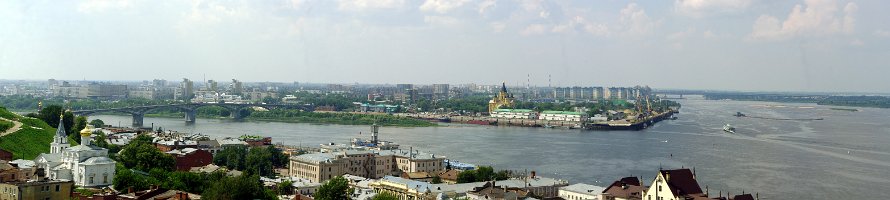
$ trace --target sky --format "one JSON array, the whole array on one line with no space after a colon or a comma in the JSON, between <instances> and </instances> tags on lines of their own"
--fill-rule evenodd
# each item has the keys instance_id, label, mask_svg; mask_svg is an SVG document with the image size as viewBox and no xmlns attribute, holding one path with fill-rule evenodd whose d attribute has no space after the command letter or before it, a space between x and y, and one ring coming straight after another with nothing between
<instances>
[{"instance_id":1,"label":"sky","mask_svg":"<svg viewBox=\"0 0 890 200\"><path fill-rule=\"evenodd\" d=\"M591 0L244 0L218 1L190 0L100 0L73 1L0 0L0 79L125 80L180 79L228 81L234 79L249 82L257 81L334 83L497 84L543 86L620 86L647 85L658 88L764 91L890 92L890 13L890 0L669 0L647 1Z\"/></svg>"}]
</instances>

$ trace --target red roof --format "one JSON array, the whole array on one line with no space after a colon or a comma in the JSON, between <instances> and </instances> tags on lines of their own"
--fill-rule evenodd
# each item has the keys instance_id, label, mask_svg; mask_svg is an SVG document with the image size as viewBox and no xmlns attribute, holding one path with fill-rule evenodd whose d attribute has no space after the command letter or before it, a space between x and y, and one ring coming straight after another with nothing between
<instances>
[{"instance_id":1,"label":"red roof","mask_svg":"<svg viewBox=\"0 0 890 200\"><path fill-rule=\"evenodd\" d=\"M660 170L661 175L666 179L667 184L675 195L676 196L683 196L693 194L701 194L702 190L696 180L691 170L687 169L676 169L672 170Z\"/></svg>"}]
</instances>

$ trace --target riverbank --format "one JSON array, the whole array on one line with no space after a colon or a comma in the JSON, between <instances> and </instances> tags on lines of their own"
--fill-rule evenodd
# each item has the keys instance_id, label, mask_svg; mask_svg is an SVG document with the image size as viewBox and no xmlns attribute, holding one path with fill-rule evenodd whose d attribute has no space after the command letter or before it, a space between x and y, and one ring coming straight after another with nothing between
<instances>
[{"instance_id":1,"label":"riverbank","mask_svg":"<svg viewBox=\"0 0 890 200\"><path fill-rule=\"evenodd\" d=\"M620 120L593 122L565 121L561 120L527 119L511 119L480 116L455 116L428 114L422 114L400 113L396 115L400 116L417 119L432 120L437 120L441 122L471 124L481 125L504 126L535 127L544 128L579 129L590 130L640 130L645 129L665 119L671 118L679 111L674 110L662 113L654 113L653 115L639 119L634 121Z\"/></svg>"},{"instance_id":2,"label":"riverbank","mask_svg":"<svg viewBox=\"0 0 890 200\"><path fill-rule=\"evenodd\" d=\"M435 127L439 124L423 120L384 114L367 114L357 113L335 112L325 112L321 113L309 112L304 112L296 115L292 114L274 115L264 113L273 111L263 111L261 112L254 112L242 120L251 121L280 122L291 123L333 124L342 125L371 125L376 123L381 126L402 127ZM173 113L164 112L160 113L147 113L144 117L169 118L182 118L185 116L181 113ZM216 117L204 115L198 115L198 119L218 119L222 120L233 119L229 117ZM102 113L107 115L124 116L129 116L129 114L115 113ZM258 116L252 115L257 114Z\"/></svg>"},{"instance_id":3,"label":"riverbank","mask_svg":"<svg viewBox=\"0 0 890 200\"><path fill-rule=\"evenodd\" d=\"M869 108L890 108L890 97L882 96L843 96L821 95L803 95L781 94L739 93L712 93L702 95L708 100L724 100L747 101L761 101L768 102L791 103L814 103L818 105L833 106L843 106Z\"/></svg>"}]
</instances>

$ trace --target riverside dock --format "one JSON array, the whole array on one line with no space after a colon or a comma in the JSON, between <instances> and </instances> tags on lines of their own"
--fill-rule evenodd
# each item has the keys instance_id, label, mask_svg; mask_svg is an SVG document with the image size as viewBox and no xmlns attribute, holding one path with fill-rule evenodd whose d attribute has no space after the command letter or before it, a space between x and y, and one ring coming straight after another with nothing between
<instances>
[{"instance_id":1,"label":"riverside dock","mask_svg":"<svg viewBox=\"0 0 890 200\"><path fill-rule=\"evenodd\" d=\"M541 127L571 129L600 130L641 130L649 127L662 120L671 118L674 114L679 112L675 110L662 113L657 113L653 115L634 120L619 120L595 122L562 121L538 119L516 119L499 118L484 116L452 116L440 114L406 114L408 113L398 114L401 116L429 120L434 120L447 123L458 123L484 125L501 126Z\"/></svg>"}]
</instances>

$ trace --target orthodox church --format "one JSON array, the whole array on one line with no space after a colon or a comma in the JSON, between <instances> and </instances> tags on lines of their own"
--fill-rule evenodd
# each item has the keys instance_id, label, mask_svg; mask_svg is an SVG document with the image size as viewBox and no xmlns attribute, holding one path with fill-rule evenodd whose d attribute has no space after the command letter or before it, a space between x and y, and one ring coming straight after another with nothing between
<instances>
[{"instance_id":1,"label":"orthodox church","mask_svg":"<svg viewBox=\"0 0 890 200\"><path fill-rule=\"evenodd\" d=\"M93 145L91 135L94 126L89 125L80 131L81 139L81 144L70 148L64 126L61 119L53 140L49 154L44 153L39 155L35 160L37 167L45 170L47 178L53 180L72 180L76 186L87 187L98 187L112 185L115 173L116 162L108 157L108 150Z\"/></svg>"}]
</instances>

